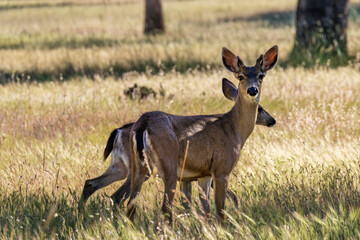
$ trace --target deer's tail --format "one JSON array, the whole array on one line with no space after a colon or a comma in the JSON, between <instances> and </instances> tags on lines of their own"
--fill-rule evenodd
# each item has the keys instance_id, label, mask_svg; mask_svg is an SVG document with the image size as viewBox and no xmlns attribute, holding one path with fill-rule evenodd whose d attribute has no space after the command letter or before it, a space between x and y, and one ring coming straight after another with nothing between
<instances>
[{"instance_id":1,"label":"deer's tail","mask_svg":"<svg viewBox=\"0 0 360 240\"><path fill-rule=\"evenodd\" d=\"M143 152L144 148L143 136L145 129L146 128L140 128L138 129L137 129L135 137L136 137L136 140L137 152L140 159L142 161L144 160L144 156Z\"/></svg>"},{"instance_id":2,"label":"deer's tail","mask_svg":"<svg viewBox=\"0 0 360 240\"><path fill-rule=\"evenodd\" d=\"M115 139L118 133L118 130L120 130L120 128L116 128L118 129L114 129L111 133L107 141L107 142L106 146L104 150L104 161L105 161L111 152L112 152L114 144Z\"/></svg>"},{"instance_id":3,"label":"deer's tail","mask_svg":"<svg viewBox=\"0 0 360 240\"><path fill-rule=\"evenodd\" d=\"M119 128L113 130L110 135L107 141L106 148L105 146L104 153L104 161L106 160L109 155L112 151L114 147L114 142L116 139L116 138L121 131L119 130L130 130L134 123L132 122L130 123L128 123Z\"/></svg>"}]
</instances>

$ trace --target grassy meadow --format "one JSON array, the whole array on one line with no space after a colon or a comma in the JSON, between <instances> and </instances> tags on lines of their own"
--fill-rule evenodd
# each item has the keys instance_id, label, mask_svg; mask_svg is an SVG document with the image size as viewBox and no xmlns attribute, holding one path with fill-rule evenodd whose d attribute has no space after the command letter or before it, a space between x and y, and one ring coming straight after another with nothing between
<instances>
[{"instance_id":1,"label":"grassy meadow","mask_svg":"<svg viewBox=\"0 0 360 240\"><path fill-rule=\"evenodd\" d=\"M0 239L144 239L360 239L360 229L360 0L352 0L348 31L348 52L356 59L345 66L334 68L324 65L307 68L288 64L288 57L293 45L295 31L294 24L296 0L212 1L162 1L167 33L157 36L143 36L144 2L139 0L0 1ZM221 65L221 47L225 46L237 53L247 65L254 64L257 57L275 44L279 46L279 63L267 74L262 87L261 105L278 121L274 128L257 126L243 148L240 159L230 179L230 187L239 198L239 207L230 201L226 202L227 219L222 225L216 221L213 197L211 215L208 220L202 217L198 201L196 183L192 183L194 204L189 212L181 208L179 191L174 202L174 224L167 224L160 210L163 188L161 180L152 178L144 184L138 203L139 207L133 224L124 216L126 206L115 207L109 197L122 183L116 183L94 194L89 200L84 213L78 213L77 205L85 180L101 175L110 164L109 159L103 163L102 155L107 139L112 129L135 120L145 111L158 110L181 115L207 114L227 112L233 104L222 96L221 78L226 77L236 84L232 75ZM135 84L153 89L157 94L144 99L126 97L124 92Z\"/></svg>"}]
</instances>

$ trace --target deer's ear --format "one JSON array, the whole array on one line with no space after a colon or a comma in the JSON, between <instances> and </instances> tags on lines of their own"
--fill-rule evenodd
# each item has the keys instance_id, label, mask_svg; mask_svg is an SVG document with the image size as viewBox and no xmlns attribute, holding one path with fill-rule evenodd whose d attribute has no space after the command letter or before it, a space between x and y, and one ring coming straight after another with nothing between
<instances>
[{"instance_id":1,"label":"deer's ear","mask_svg":"<svg viewBox=\"0 0 360 240\"><path fill-rule=\"evenodd\" d=\"M261 70L265 72L273 68L274 65L276 64L278 56L278 46L276 45L271 48L264 54L262 63Z\"/></svg>"},{"instance_id":2,"label":"deer's ear","mask_svg":"<svg viewBox=\"0 0 360 240\"><path fill-rule=\"evenodd\" d=\"M225 78L223 78L222 81L222 90L225 97L232 101L236 101L237 97L238 91L235 85L227 79Z\"/></svg>"},{"instance_id":3,"label":"deer's ear","mask_svg":"<svg viewBox=\"0 0 360 240\"><path fill-rule=\"evenodd\" d=\"M222 50L222 60L224 65L229 71L237 73L241 71L241 69L244 65L240 58L238 57L229 50L227 48L223 47Z\"/></svg>"}]
</instances>

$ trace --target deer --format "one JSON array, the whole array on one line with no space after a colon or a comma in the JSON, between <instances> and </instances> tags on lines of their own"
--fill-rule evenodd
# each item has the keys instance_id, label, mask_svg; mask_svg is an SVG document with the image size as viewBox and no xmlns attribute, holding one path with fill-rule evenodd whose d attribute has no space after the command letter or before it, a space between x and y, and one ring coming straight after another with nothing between
<instances>
[{"instance_id":1,"label":"deer","mask_svg":"<svg viewBox=\"0 0 360 240\"><path fill-rule=\"evenodd\" d=\"M134 123L134 122L123 125L122 127L114 129L109 136L103 155L104 161L106 160L111 152L111 165L103 174L95 178L86 180L81 196L80 203L84 205L90 196L98 190L111 184L116 181L124 180L128 175L130 171L130 156L129 139L130 131ZM204 209L209 209L208 205L211 181L208 178L199 180L200 191L199 192L203 210ZM260 105L258 107L258 113L256 121L257 125L272 127L276 124L276 120ZM130 191L130 177L111 197L117 205L121 204L129 197ZM233 83L226 79L223 79L222 86L222 90L225 97L231 101L235 101L238 93L237 89ZM182 199L182 204L184 208L189 208L188 203L191 202L191 181L182 181L180 187L185 196ZM229 189L227 194L234 202L237 206L237 196Z\"/></svg>"},{"instance_id":2,"label":"deer","mask_svg":"<svg viewBox=\"0 0 360 240\"><path fill-rule=\"evenodd\" d=\"M247 67L240 58L226 48L222 48L222 57L223 65L239 80L238 91L234 106L227 112L223 114L186 116L174 115L159 111L145 112L134 124L130 132L130 152L131 160L130 189L130 196L127 206L127 215L132 222L136 211L136 204L134 200L139 193L150 168L156 168L159 176L164 184L164 195L161 209L171 222L172 218L171 208L174 197L177 181L182 174L184 181L190 181L194 179L211 178L214 182L214 195L217 218L222 222L225 218L224 210L226 193L228 186L229 176L239 160L241 150L254 128L257 116L257 111L260 99L262 82L266 74L276 64L278 56L278 47L275 45L258 58L254 66Z\"/></svg>"}]
</instances>

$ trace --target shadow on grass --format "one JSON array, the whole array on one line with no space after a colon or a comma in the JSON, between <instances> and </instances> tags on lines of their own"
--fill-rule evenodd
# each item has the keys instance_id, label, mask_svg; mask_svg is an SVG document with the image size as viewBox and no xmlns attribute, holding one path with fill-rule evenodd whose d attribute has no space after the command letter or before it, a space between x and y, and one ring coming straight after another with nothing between
<instances>
[{"instance_id":1,"label":"shadow on grass","mask_svg":"<svg viewBox=\"0 0 360 240\"><path fill-rule=\"evenodd\" d=\"M237 22L241 21L252 22L263 22L267 26L279 27L286 26L294 26L296 17L296 9L292 10L282 11L273 11L258 13L247 17L243 16L226 17L218 19L218 22L222 23L223 22ZM360 17L360 3L351 4L349 19L351 21L359 21Z\"/></svg>"},{"instance_id":2,"label":"shadow on grass","mask_svg":"<svg viewBox=\"0 0 360 240\"><path fill-rule=\"evenodd\" d=\"M356 169L345 163L341 164L343 165L326 167L322 164L301 166L296 172L292 169L284 169L283 172L279 172L279 176L273 178L263 174L247 180L255 186L253 192L248 192L246 187L244 188L245 192L238 193L241 207L246 214L258 222L273 222L277 225L281 225L283 220L275 216L289 215L290 218L295 211L304 216L311 214L315 215L321 219L327 216L329 209L334 209L338 214L342 211L348 214L352 211L360 209L360 191L357 186L360 178ZM283 176L292 176L285 180Z\"/></svg>"},{"instance_id":3,"label":"shadow on grass","mask_svg":"<svg viewBox=\"0 0 360 240\"><path fill-rule=\"evenodd\" d=\"M207 70L221 67L218 65L211 65L204 61L195 59L185 60L179 60L175 61L170 58L167 58L160 63L154 59L137 60L135 63L130 61L125 64L117 62L107 68L103 68L97 65L93 66L86 65L81 68L76 68L72 63L65 64L60 68L56 69L55 71L47 70L35 70L24 72L7 72L0 69L0 83L5 84L11 82L29 82L36 81L41 82L53 80L67 80L76 77L82 77L86 76L91 78L97 75L99 75L103 77L112 76L116 78L121 77L124 73L134 71L141 73L144 72L155 74L161 71L167 72L172 71L183 73L192 69L203 70Z\"/></svg>"},{"instance_id":4,"label":"shadow on grass","mask_svg":"<svg viewBox=\"0 0 360 240\"><path fill-rule=\"evenodd\" d=\"M4 11L20 9L39 8L56 7L60 7L71 6L75 4L68 2L63 2L61 3L52 3L54 4L48 3L42 3L24 4L14 4L0 5L0 11Z\"/></svg>"},{"instance_id":5,"label":"shadow on grass","mask_svg":"<svg viewBox=\"0 0 360 240\"><path fill-rule=\"evenodd\" d=\"M0 212L2 213L0 217L0 234L7 234L6 238L14 235L18 238L21 236L26 239L41 236L54 238L55 232L60 239L65 238L76 238L78 230L83 231L92 230L97 227L101 229L101 225L106 222L112 228L117 229L117 219L122 209L116 209L111 205L109 201L105 201L104 198L98 195L91 198L83 212L79 213L77 204L78 200L74 192L69 191L68 195L62 194L59 196L43 193L30 194L25 197L17 192L12 193L6 198L0 194ZM113 215L118 213L118 216Z\"/></svg>"},{"instance_id":6,"label":"shadow on grass","mask_svg":"<svg viewBox=\"0 0 360 240\"><path fill-rule=\"evenodd\" d=\"M133 61L123 62L115 62L111 65L107 66L97 65L86 65L79 67L70 62L62 64L56 68L50 69L37 69L21 72L11 72L0 69L0 84L4 85L5 84L15 82L19 83L28 82L64 81L80 77L94 78L95 76L99 76L105 78L110 76L116 78L121 78L125 73L132 72L155 74L162 72L166 72L164 73L175 71L181 73L183 73L194 70L205 71L222 69L221 63L209 63L200 59L178 59L174 60L169 57L160 62L155 59L137 59ZM291 67L302 66L308 68L313 68L319 65L324 65L335 68L340 66L344 66L356 61L355 57L349 56L342 58L335 56L334 61L329 61L329 56L321 54L316 57L310 56L307 54L303 56L300 53L295 56L291 56L287 58L279 60L278 65L284 68Z\"/></svg>"},{"instance_id":7,"label":"shadow on grass","mask_svg":"<svg viewBox=\"0 0 360 240\"><path fill-rule=\"evenodd\" d=\"M279 176L265 173L257 174L251 177L243 175L243 182L248 182L249 186L240 184L238 188L238 195L241 209L240 214L235 207L228 208L231 204L227 203L228 215L243 226L249 226L254 237L264 229L271 228L277 237L281 237L282 232L277 230L292 221L288 228L294 231L304 224L295 216L299 216L312 225L307 227L323 238L328 234L326 227L322 228L329 219L336 224L341 222L343 227L353 230L355 235L360 226L360 220L357 215L354 219L354 213L360 213L360 193L358 188L359 176L356 169L345 164L334 167L325 167L321 165L312 166L308 165L300 167L295 173L293 169L283 169ZM57 196L44 193L29 194L25 197L17 192L10 193L7 198L4 191L0 191L0 220L1 234L8 238L11 234L27 238L43 236L48 237L55 233L61 238L77 238L78 234L87 234L105 232L110 228L116 229L117 235L131 227L123 213L124 208L114 212L113 208L107 198L96 195L92 197L81 215L77 210L77 193L68 190L68 192ZM143 234L154 233L154 227L143 222L156 219L161 213L158 209L154 210L138 209L137 215L139 219L135 223ZM190 214L185 222L194 223L198 221L197 214ZM177 226L176 231L190 231L187 227ZM233 227L229 221L223 227L230 231ZM334 236L338 236L340 232L333 232ZM352 220L348 220L348 215L352 215ZM314 221L313 215L319 220ZM242 218L243 214L249 217Z\"/></svg>"},{"instance_id":8,"label":"shadow on grass","mask_svg":"<svg viewBox=\"0 0 360 240\"><path fill-rule=\"evenodd\" d=\"M265 12L256 14L248 17L240 16L222 18L217 21L220 22L236 22L240 21L255 22L263 22L268 26L278 27L285 26L293 26L295 21L295 11L274 11L270 12Z\"/></svg>"},{"instance_id":9,"label":"shadow on grass","mask_svg":"<svg viewBox=\"0 0 360 240\"><path fill-rule=\"evenodd\" d=\"M320 50L316 48L312 49L308 49L299 47L294 47L291 53L284 60L280 60L279 64L283 66L284 68L289 67L297 67L299 66L310 69L313 69L319 66L325 66L331 68L336 68L346 66L351 66L355 64L359 61L355 56L344 53L339 50L335 49L331 51L327 51L322 48Z\"/></svg>"},{"instance_id":10,"label":"shadow on grass","mask_svg":"<svg viewBox=\"0 0 360 240\"><path fill-rule=\"evenodd\" d=\"M111 47L126 43L126 41L120 40L101 37L97 37L75 38L66 38L62 37L50 39L39 39L35 37L30 38L27 36L18 36L20 37L6 38L0 38L0 50L3 49L50 49L48 50L64 47L70 49L84 48L99 47Z\"/></svg>"},{"instance_id":11,"label":"shadow on grass","mask_svg":"<svg viewBox=\"0 0 360 240\"><path fill-rule=\"evenodd\" d=\"M119 39L103 36L63 36L56 34L52 34L48 35L44 34L37 34L33 35L25 34L20 34L20 35L8 37L10 36L4 35L0 36L0 50L15 49L40 49L49 50L61 48L74 49L82 48L105 47L112 47L128 45L130 46L134 45L145 44L153 44L158 43L157 40L151 37L145 36L134 39L129 39L125 38ZM172 41L176 42L177 40Z\"/></svg>"},{"instance_id":12,"label":"shadow on grass","mask_svg":"<svg viewBox=\"0 0 360 240\"><path fill-rule=\"evenodd\" d=\"M39 3L19 4L4 4L0 5L0 11L4 11L21 9L42 8L60 7L77 6L109 6L120 5L129 4L132 2L123 1L125 2L112 2L108 3L103 1L101 2L79 2L63 1L65 2L49 3L44 3L46 2Z\"/></svg>"},{"instance_id":13,"label":"shadow on grass","mask_svg":"<svg viewBox=\"0 0 360 240\"><path fill-rule=\"evenodd\" d=\"M352 4L351 4L349 16L349 20L352 21L356 21L354 22L360 23L360 3L354 3Z\"/></svg>"}]
</instances>

